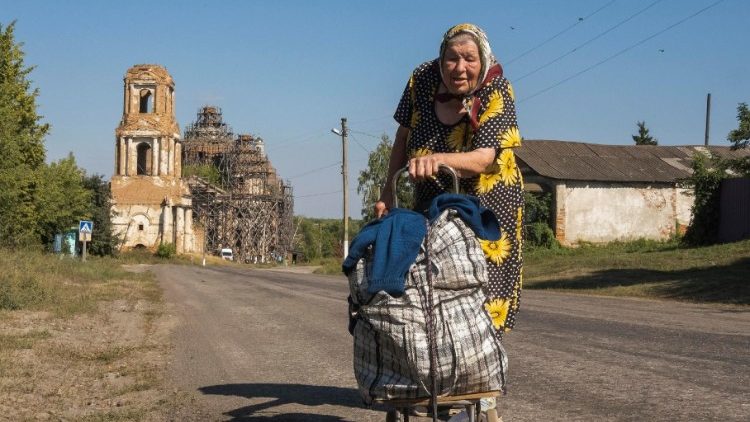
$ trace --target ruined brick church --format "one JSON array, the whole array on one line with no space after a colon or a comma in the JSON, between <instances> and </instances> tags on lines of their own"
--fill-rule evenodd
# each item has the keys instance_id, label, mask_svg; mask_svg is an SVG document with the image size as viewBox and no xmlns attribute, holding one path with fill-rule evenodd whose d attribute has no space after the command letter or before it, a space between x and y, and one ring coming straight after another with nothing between
<instances>
[{"instance_id":1,"label":"ruined brick church","mask_svg":"<svg viewBox=\"0 0 750 422\"><path fill-rule=\"evenodd\" d=\"M278 262L290 254L293 237L293 197L291 185L279 177L265 154L263 139L247 134L234 135L222 119L220 108L212 106L202 106L197 122L189 124L183 141L175 116L174 81L165 68L154 64L140 64L128 69L124 78L123 114L115 136L115 169L110 183L112 196L112 222L115 234L121 241L121 251L140 248L154 250L163 244L173 244L177 253L205 252L214 253L222 248L232 248L237 256L245 262ZM195 174L195 169L211 166L221 180L210 180ZM186 172L190 177L183 178L183 159Z\"/></svg>"}]
</instances>

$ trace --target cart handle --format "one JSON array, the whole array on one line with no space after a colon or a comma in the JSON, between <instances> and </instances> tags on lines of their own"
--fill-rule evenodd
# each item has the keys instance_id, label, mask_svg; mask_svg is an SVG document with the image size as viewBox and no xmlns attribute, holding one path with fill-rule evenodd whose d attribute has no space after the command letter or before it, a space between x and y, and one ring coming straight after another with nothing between
<instances>
[{"instance_id":1,"label":"cart handle","mask_svg":"<svg viewBox=\"0 0 750 422\"><path fill-rule=\"evenodd\" d=\"M394 208L398 208L398 204L397 185L399 180L403 174L408 173L409 167L408 165L403 168L397 171L394 175L391 182L392 184L393 204ZM459 193L459 185L458 176L455 170L451 167L444 164L439 164L439 172L444 171L451 175L453 182L453 189L455 193Z\"/></svg>"}]
</instances>

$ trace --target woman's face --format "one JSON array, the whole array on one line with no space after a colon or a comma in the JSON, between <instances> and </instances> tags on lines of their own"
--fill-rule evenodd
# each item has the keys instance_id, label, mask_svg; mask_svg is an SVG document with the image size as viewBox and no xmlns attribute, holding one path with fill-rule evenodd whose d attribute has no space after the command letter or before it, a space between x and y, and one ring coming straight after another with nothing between
<instances>
[{"instance_id":1,"label":"woman's face","mask_svg":"<svg viewBox=\"0 0 750 422\"><path fill-rule=\"evenodd\" d=\"M442 69L443 81L450 93L466 95L474 91L479 82L478 80L481 69L481 62L479 50L477 44L472 40L466 39L448 45L443 58Z\"/></svg>"}]
</instances>

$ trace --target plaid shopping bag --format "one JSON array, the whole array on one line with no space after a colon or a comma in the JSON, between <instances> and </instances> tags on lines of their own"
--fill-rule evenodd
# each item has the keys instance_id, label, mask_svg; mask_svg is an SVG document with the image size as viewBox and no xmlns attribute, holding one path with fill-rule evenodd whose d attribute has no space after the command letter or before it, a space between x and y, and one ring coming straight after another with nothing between
<instances>
[{"instance_id":1,"label":"plaid shopping bag","mask_svg":"<svg viewBox=\"0 0 750 422\"><path fill-rule=\"evenodd\" d=\"M431 226L419 253L406 278L404 295L396 298L383 291L367 294L368 276L371 272L371 263L368 256L360 260L355 270L349 274L350 293L356 323L353 328L354 344L354 369L360 392L367 404L375 399L418 398L429 397L432 383L430 376L430 350L434 350L435 362L434 372L438 395L455 395L503 389L507 366L507 356L487 314L483 308L486 297L481 287L487 279L487 264L480 245L474 234L452 210L446 210ZM430 312L434 319L434 345L429 344L428 316Z\"/></svg>"}]
</instances>

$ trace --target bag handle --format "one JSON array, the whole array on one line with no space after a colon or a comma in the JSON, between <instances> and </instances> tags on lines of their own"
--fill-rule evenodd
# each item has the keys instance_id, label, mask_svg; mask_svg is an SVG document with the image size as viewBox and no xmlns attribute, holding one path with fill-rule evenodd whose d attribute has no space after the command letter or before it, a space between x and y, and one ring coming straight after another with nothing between
<instances>
[{"instance_id":1,"label":"bag handle","mask_svg":"<svg viewBox=\"0 0 750 422\"><path fill-rule=\"evenodd\" d=\"M404 175L402 174L408 173L409 167L408 165L403 168L397 171L394 175L391 182L392 183L393 203L394 208L398 208L398 199L397 190L398 180ZM454 193L459 193L459 179L456 171L451 167L444 164L439 164L439 172L442 171L448 173L452 177L453 183L453 189Z\"/></svg>"}]
</instances>

